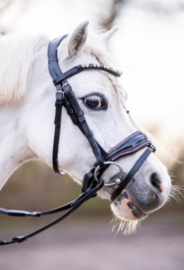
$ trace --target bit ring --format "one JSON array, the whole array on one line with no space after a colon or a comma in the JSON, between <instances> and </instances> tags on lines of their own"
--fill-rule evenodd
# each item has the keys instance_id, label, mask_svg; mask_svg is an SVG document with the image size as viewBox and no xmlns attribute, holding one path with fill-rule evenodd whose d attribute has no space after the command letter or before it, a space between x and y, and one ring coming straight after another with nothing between
<instances>
[{"instance_id":1,"label":"bit ring","mask_svg":"<svg viewBox=\"0 0 184 270\"><path fill-rule=\"evenodd\" d=\"M120 171L120 177L114 181L110 183L104 183L104 186L110 187L115 185L116 184L120 184L121 182L121 180L120 180L123 176L123 171L121 167L118 163L110 161L106 161L105 163L104 161L104 165L114 165L118 167ZM95 168L94 173L94 177L97 182L99 181L98 178L98 172L99 172L101 167L99 165Z\"/></svg>"}]
</instances>

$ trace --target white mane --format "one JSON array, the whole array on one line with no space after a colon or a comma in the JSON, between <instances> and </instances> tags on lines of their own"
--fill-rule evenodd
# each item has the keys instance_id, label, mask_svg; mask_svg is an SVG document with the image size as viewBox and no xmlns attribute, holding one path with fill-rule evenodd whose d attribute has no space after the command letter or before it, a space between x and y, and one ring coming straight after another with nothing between
<instances>
[{"instance_id":1,"label":"white mane","mask_svg":"<svg viewBox=\"0 0 184 270\"><path fill-rule=\"evenodd\" d=\"M5 105L11 103L17 103L22 102L29 88L29 78L30 72L34 62L34 58L37 51L49 42L48 38L42 35L32 36L27 36L10 35L6 36L1 36L0 39L0 105ZM100 38L100 35L89 35L86 43L84 47L84 52L93 55L98 61L100 63L107 66L111 65L111 60L110 55L106 49L105 46ZM116 92L121 101L123 101L123 96L122 89L115 77L109 74L106 74L112 83Z\"/></svg>"},{"instance_id":2,"label":"white mane","mask_svg":"<svg viewBox=\"0 0 184 270\"><path fill-rule=\"evenodd\" d=\"M26 93L29 88L29 76L34 60L35 53L47 42L48 44L48 38L41 36L23 36L23 37L15 35L9 35L5 36L1 36L0 39L0 105L4 105L10 103L19 102L24 99Z\"/></svg>"}]
</instances>

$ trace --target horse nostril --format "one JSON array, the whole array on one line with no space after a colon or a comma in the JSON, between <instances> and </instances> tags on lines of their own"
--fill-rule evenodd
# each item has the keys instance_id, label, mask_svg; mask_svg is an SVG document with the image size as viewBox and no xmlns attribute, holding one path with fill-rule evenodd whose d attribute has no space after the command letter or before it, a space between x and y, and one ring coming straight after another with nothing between
<instances>
[{"instance_id":1,"label":"horse nostril","mask_svg":"<svg viewBox=\"0 0 184 270\"><path fill-rule=\"evenodd\" d=\"M153 173L150 178L150 181L152 185L154 188L155 189L161 193L162 191L161 186L161 182L157 174L155 173Z\"/></svg>"}]
</instances>

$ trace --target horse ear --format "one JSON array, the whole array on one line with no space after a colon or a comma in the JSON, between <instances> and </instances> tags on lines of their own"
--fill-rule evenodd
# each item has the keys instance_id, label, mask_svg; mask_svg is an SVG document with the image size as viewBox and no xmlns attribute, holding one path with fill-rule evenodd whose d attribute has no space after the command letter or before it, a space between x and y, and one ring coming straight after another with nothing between
<instances>
[{"instance_id":1,"label":"horse ear","mask_svg":"<svg viewBox=\"0 0 184 270\"><path fill-rule=\"evenodd\" d=\"M112 29L102 34L102 39L106 46L108 47L109 43L110 40L115 33L119 28L116 26L115 25Z\"/></svg>"},{"instance_id":2,"label":"horse ear","mask_svg":"<svg viewBox=\"0 0 184 270\"><path fill-rule=\"evenodd\" d=\"M70 57L74 55L75 54L80 51L84 44L86 40L87 36L87 27L89 23L89 21L84 21L75 29L69 40L68 45L68 54Z\"/></svg>"}]
</instances>

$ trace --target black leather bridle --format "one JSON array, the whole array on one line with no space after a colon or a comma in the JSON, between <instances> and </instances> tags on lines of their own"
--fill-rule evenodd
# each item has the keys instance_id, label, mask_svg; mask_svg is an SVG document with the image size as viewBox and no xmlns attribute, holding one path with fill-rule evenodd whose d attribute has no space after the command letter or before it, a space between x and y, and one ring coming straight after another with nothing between
<instances>
[{"instance_id":1,"label":"black leather bridle","mask_svg":"<svg viewBox=\"0 0 184 270\"><path fill-rule=\"evenodd\" d=\"M14 210L7 210L3 208L0 208L0 213L6 214L12 216L26 216L39 217L44 215L57 213L62 211L66 211L64 214L52 222L36 231L25 236L14 237L11 241L6 241L4 240L0 241L0 245L6 245L14 243L20 243L38 234L56 224L65 218L82 205L86 201L95 196L99 190L103 188L103 186L109 187L118 185L111 194L111 202L118 198L122 191L130 181L149 155L151 153L155 151L155 147L151 143L144 134L138 131L132 134L119 143L108 152L105 151L96 140L88 125L83 112L81 109L73 91L67 79L81 72L91 70L98 70L107 72L115 76L120 76L121 72L100 64L78 65L64 73L61 70L58 63L57 53L57 49L61 42L66 36L62 37L54 40L49 43L48 52L48 61L50 74L56 87L56 101L55 105L56 107L55 120L54 122L55 126L53 150L53 168L55 172L61 174L58 167L58 153L60 133L61 124L62 108L65 108L73 123L75 125L79 128L86 138L90 145L96 160L93 169L84 176L82 188L82 194L75 200L65 205L46 212L33 212ZM127 175L123 179L123 172L121 167L115 161L122 157L133 154L144 148L147 148L134 165ZM120 171L119 178L113 182L105 183L101 177L105 170L112 164L118 167Z\"/></svg>"}]
</instances>

